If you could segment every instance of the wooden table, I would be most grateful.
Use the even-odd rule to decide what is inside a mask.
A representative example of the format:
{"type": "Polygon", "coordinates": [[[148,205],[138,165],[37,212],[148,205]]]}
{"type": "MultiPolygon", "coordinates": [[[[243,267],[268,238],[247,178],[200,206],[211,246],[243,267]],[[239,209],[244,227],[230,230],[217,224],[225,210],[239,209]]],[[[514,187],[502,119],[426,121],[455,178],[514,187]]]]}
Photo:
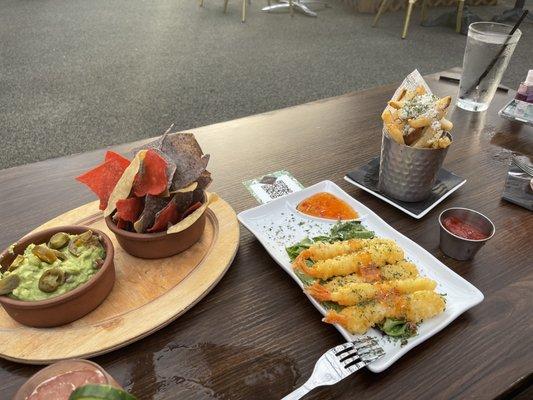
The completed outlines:
{"type": "MultiPolygon", "coordinates": [[[[445,329],[410,352],[383,373],[377,374],[364,370],[334,386],[316,390],[309,398],[363,399],[484,398],[513,395],[531,386],[533,366],[532,250],[533,216],[531,212],[500,199],[511,151],[533,155],[533,129],[501,119],[496,115],[509,96],[499,91],[488,112],[475,114],[456,109],[450,117],[455,124],[455,140],[444,166],[469,180],[462,188],[420,221],[415,220],[343,181],[344,173],[364,164],[379,153],[381,125],[380,113],[397,85],[390,85],[196,129],[195,133],[205,152],[211,154],[210,168],[214,177],[213,188],[239,212],[257,204],[242,184],[243,180],[281,169],[288,169],[306,186],[329,178],[376,212],[395,228],[417,242],[481,290],[485,296],[484,302],[461,316],[445,329]],[[471,262],[458,262],[444,256],[439,250],[437,216],[444,209],[451,206],[471,207],[489,216],[496,225],[496,235],[471,262]]],[[[306,380],[317,358],[326,350],[344,340],[335,329],[321,322],[320,315],[290,278],[279,268],[253,236],[242,228],[240,249],[228,273],[211,293],[191,310],[167,327],[136,343],[94,359],[140,399],[278,399],[306,380]]],[[[72,178],[102,161],[102,150],[37,163],[0,171],[0,246],[5,247],[33,228],[55,216],[94,199],[93,195],[72,178]]],[[[40,368],[0,360],[0,397],[9,398],[25,380],[40,368]]],[[[437,95],[456,95],[457,85],[440,80],[434,75],[427,80],[437,95]]],[[[131,149],[132,143],[115,147],[120,153],[131,149]]],[[[73,131],[71,140],[85,140],[73,131]]]]}

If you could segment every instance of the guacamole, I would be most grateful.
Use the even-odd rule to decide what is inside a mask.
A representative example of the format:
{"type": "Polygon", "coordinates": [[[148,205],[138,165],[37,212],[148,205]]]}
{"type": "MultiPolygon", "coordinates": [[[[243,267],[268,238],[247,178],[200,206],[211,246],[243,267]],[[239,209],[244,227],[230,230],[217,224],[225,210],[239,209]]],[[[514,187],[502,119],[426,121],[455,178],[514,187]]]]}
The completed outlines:
{"type": "Polygon", "coordinates": [[[0,294],[6,294],[15,299],[27,301],[36,301],[51,298],[69,292],[90,279],[102,265],[105,257],[105,251],[97,236],[90,231],[77,235],[72,235],[62,232],[53,236],[47,244],[29,244],[22,255],[18,255],[7,270],[0,274],[0,294]]]}

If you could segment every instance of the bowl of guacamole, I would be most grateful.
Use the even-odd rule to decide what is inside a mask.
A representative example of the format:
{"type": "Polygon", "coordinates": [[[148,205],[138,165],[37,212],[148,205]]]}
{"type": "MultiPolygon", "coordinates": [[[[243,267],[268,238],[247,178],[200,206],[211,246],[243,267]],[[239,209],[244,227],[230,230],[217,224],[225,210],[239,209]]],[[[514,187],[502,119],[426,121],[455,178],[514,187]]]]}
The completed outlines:
{"type": "Polygon", "coordinates": [[[49,327],[62,325],[78,319],[96,308],[107,297],[113,286],[115,279],[115,273],[113,261],[114,251],[111,241],[104,233],[98,230],[81,226],[64,226],[31,233],[4,251],[0,256],[0,303],[11,317],[23,324],[36,327],[49,327]]]}

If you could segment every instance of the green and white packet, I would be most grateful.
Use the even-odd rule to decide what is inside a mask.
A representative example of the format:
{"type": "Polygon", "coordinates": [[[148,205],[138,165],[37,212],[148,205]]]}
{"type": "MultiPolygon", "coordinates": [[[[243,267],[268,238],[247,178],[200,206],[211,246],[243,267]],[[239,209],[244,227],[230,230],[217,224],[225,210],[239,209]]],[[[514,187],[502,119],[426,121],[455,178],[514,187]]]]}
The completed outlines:
{"type": "Polygon", "coordinates": [[[290,173],[284,170],[279,171],[273,172],[254,179],[244,181],[243,184],[259,203],[265,204],[277,198],[299,191],[305,187],[290,173]]]}

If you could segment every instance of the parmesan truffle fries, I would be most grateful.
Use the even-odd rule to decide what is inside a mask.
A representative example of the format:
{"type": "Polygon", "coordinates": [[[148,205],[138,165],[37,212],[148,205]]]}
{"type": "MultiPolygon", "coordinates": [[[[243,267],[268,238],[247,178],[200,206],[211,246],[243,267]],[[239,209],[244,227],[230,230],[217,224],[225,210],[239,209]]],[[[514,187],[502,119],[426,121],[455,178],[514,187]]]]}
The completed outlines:
{"type": "Polygon", "coordinates": [[[428,278],[419,276],[416,266],[404,258],[404,252],[393,240],[375,237],[370,239],[355,239],[332,242],[316,242],[308,248],[300,252],[293,262],[293,268],[300,274],[305,274],[309,279],[305,290],[318,301],[326,302],[329,309],[323,321],[330,323],[338,323],[353,334],[365,334],[370,327],[377,327],[388,335],[405,338],[416,334],[416,325],[426,319],[431,318],[444,311],[445,305],[443,297],[435,292],[436,282],[428,278]]]}
{"type": "Polygon", "coordinates": [[[448,96],[441,98],[427,92],[423,86],[419,86],[414,90],[403,89],[397,98],[388,102],[388,106],[382,114],[382,118],[387,132],[398,143],[418,148],[445,148],[449,146],[452,140],[444,133],[452,131],[453,124],[445,118],[452,98],[448,96]]]}

